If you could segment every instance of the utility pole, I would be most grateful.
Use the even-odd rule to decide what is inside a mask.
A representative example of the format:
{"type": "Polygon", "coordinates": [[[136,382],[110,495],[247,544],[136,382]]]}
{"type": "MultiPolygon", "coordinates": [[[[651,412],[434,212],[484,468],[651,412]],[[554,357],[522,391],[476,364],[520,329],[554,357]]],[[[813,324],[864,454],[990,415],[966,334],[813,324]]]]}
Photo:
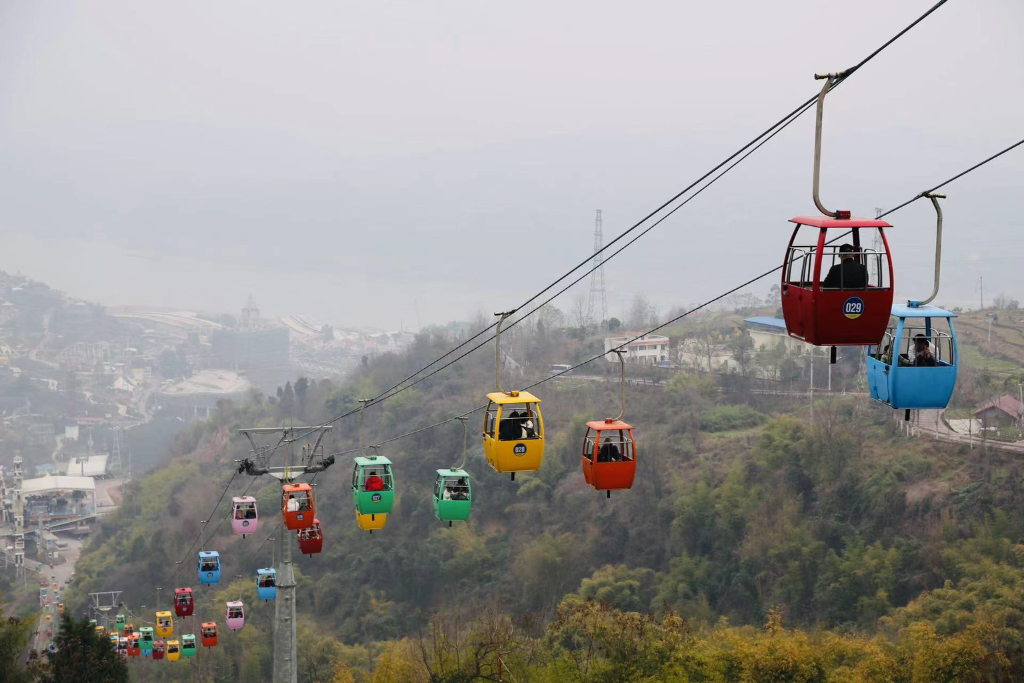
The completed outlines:
{"type": "MultiPolygon", "coordinates": [[[[327,432],[333,428],[329,425],[320,426],[249,428],[239,430],[252,444],[251,456],[239,462],[238,472],[253,476],[270,475],[285,483],[294,482],[300,475],[320,473],[335,463],[335,456],[324,456],[322,441],[327,432]],[[315,438],[315,442],[303,444],[299,463],[292,465],[292,449],[295,443],[307,438],[315,438]],[[271,467],[270,462],[279,448],[284,451],[285,465],[271,467]],[[256,443],[263,438],[270,437],[281,436],[275,445],[256,443]]],[[[280,562],[277,568],[277,597],[275,601],[274,641],[273,650],[273,683],[297,683],[297,659],[295,582],[291,555],[293,534],[283,531],[280,535],[281,548],[280,562]]]]}
{"type": "Polygon", "coordinates": [[[591,274],[590,291],[587,316],[590,323],[595,322],[599,325],[608,319],[605,280],[605,273],[603,263],[603,225],[602,210],[596,210],[594,237],[594,252],[593,263],[596,268],[591,274]]]}
{"type": "Polygon", "coordinates": [[[979,281],[980,303],[980,307],[982,311],[985,308],[984,303],[983,277],[983,276],[979,276],[979,281]]]}
{"type": "Polygon", "coordinates": [[[24,497],[23,488],[23,461],[18,451],[13,459],[14,475],[14,558],[16,577],[22,577],[27,584],[25,565],[24,497]]]}

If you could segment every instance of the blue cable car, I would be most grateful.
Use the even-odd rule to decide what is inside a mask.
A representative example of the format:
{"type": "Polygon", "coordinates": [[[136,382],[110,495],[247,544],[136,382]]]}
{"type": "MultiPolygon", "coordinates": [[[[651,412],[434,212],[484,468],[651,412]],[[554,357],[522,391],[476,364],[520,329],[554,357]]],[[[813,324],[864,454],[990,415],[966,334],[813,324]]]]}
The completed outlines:
{"type": "Polygon", "coordinates": [[[952,319],[957,315],[939,308],[910,301],[910,305],[893,305],[890,325],[880,344],[867,347],[867,371],[871,397],[898,410],[926,409],[942,409],[947,406],[955,387],[958,364],[958,348],[952,319]]]}
{"type": "Polygon", "coordinates": [[[214,584],[219,582],[221,569],[219,553],[215,551],[199,551],[198,576],[200,583],[205,584],[214,584]]]}
{"type": "Polygon", "coordinates": [[[261,568],[257,570],[257,588],[258,598],[262,600],[267,601],[276,599],[277,586],[276,585],[276,570],[273,568],[261,568]]]}
{"type": "Polygon", "coordinates": [[[913,300],[892,307],[889,325],[880,343],[867,347],[867,377],[872,399],[879,401],[899,410],[906,410],[905,419],[910,420],[910,411],[916,409],[943,409],[947,407],[956,384],[958,357],[957,341],[952,320],[956,315],[943,309],[928,305],[938,295],[940,283],[941,249],[943,214],[938,199],[946,197],[942,194],[930,192],[920,195],[930,200],[936,213],[936,239],[933,289],[929,297],[921,301],[913,300]]]}

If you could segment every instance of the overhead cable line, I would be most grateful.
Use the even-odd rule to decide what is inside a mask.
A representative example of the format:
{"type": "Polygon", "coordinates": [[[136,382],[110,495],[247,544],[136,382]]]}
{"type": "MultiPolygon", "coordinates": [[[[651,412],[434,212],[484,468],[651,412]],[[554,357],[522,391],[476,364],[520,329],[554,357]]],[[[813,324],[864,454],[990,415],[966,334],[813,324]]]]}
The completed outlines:
{"type": "MultiPolygon", "coordinates": [[[[816,93],[729,156],[599,249],[518,306],[515,311],[532,303],[605,251],[671,205],[695,187],[735,160],[741,161],[816,103],[820,93],[816,93]]],[[[384,401],[444,369],[490,341],[493,336],[462,355],[411,384],[404,384],[496,326],[495,323],[474,335],[443,355],[367,402],[368,406],[384,401]]],[[[829,91],[836,88],[853,74],[904,35],[948,1],[940,0],[936,4],[852,67],[838,73],[829,91]]],[[[358,408],[340,414],[325,424],[331,424],[359,412],[358,408]]],[[[687,203],[688,199],[641,233],[642,235],[687,203]]],[[[511,327],[541,307],[537,307],[508,326],[511,327]]],[[[615,255],[637,240],[633,239],[611,256],[615,255]]],[[[702,188],[698,193],[717,180],[717,177],[702,188]]],[[[566,287],[559,291],[557,296],[570,288],[566,287]]],[[[732,164],[719,177],[737,164],[732,164]]],[[[549,302],[555,297],[551,297],[545,303],[549,302]]],[[[277,451],[278,445],[271,452],[277,451]]]]}
{"type": "Polygon", "coordinates": [[[209,523],[217,511],[226,494],[238,473],[239,472],[235,471],[221,493],[212,511],[206,520],[203,520],[201,529],[185,554],[182,560],[176,563],[176,568],[172,576],[172,580],[188,558],[196,544],[200,539],[209,523]]]}
{"type": "MultiPolygon", "coordinates": [[[[780,265],[750,279],[706,301],[698,306],[640,334],[605,352],[585,360],[562,371],[548,376],[521,389],[526,391],[597,360],[616,350],[620,350],[647,335],[662,329],[764,278],[783,269],[780,265]]],[[[929,193],[950,183],[983,166],[1024,143],[1023,139],[934,187],[879,215],[886,216],[906,206],[929,193]]],[[[381,444],[393,442],[454,421],[485,408],[487,405],[481,405],[469,411],[442,421],[384,440],[381,444]]],[[[360,449],[351,449],[334,454],[341,456],[360,449]]],[[[841,235],[828,242],[833,242],[844,237],[841,235]]]]}

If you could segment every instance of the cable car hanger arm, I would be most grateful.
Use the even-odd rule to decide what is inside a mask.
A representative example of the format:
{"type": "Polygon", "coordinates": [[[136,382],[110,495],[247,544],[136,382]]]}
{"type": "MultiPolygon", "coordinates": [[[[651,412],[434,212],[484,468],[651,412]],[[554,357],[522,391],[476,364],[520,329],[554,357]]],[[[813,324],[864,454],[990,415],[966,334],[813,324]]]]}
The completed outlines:
{"type": "Polygon", "coordinates": [[[945,194],[940,193],[926,192],[921,196],[929,198],[936,212],[936,239],[935,256],[934,285],[933,290],[929,297],[919,302],[907,302],[912,306],[926,305],[935,299],[938,293],[940,285],[940,275],[941,255],[943,216],[942,210],[938,200],[940,198],[947,198],[945,194]]]}

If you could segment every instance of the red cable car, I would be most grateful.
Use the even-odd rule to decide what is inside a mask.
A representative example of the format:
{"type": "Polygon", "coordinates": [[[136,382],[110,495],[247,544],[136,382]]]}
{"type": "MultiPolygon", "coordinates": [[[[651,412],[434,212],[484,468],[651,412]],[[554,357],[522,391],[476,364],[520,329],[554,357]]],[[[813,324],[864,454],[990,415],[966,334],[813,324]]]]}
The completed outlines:
{"type": "Polygon", "coordinates": [[[307,529],[301,529],[297,531],[298,539],[298,543],[301,553],[311,556],[322,551],[323,543],[323,537],[321,525],[319,519],[314,519],[313,526],[307,529]]]}
{"type": "Polygon", "coordinates": [[[159,660],[164,658],[164,655],[166,646],[165,641],[161,640],[155,640],[153,646],[152,658],[155,660],[159,660]]]}
{"type": "Polygon", "coordinates": [[[796,225],[788,247],[781,282],[782,307],[788,333],[810,344],[822,346],[874,345],[886,332],[893,300],[892,263],[884,230],[892,225],[882,220],[849,217],[849,212],[837,212],[840,217],[799,216],[790,220],[796,225]],[[876,251],[862,244],[862,233],[864,229],[877,230],[882,251],[876,251]],[[803,226],[817,231],[815,238],[808,245],[796,242],[803,226]],[[843,233],[832,233],[835,239],[828,239],[828,230],[839,230],[843,233]],[[837,243],[850,232],[850,242],[837,243]]]}
{"type": "Polygon", "coordinates": [[[217,627],[215,622],[203,622],[201,626],[201,642],[204,647],[212,647],[217,645],[218,639],[217,627]]]}
{"type": "Polygon", "coordinates": [[[881,219],[852,218],[849,211],[831,211],[825,208],[819,197],[822,122],[824,98],[836,81],[846,74],[815,75],[816,80],[826,79],[817,101],[812,195],[815,205],[824,216],[799,216],[790,220],[796,225],[785,256],[781,281],[782,308],[788,333],[812,345],[833,346],[831,362],[835,362],[835,346],[875,345],[885,333],[893,299],[893,274],[892,261],[884,231],[890,224],[881,219]],[[862,240],[864,229],[877,232],[878,242],[862,240]],[[802,228],[808,228],[811,233],[809,241],[797,242],[802,228]],[[827,238],[828,230],[840,231],[827,238]]]}
{"type": "Polygon", "coordinates": [[[636,452],[632,426],[622,421],[625,411],[625,366],[621,350],[612,350],[618,355],[620,364],[622,407],[618,416],[600,421],[586,422],[588,429],[585,437],[581,458],[583,471],[586,482],[597,490],[606,492],[609,499],[612,490],[631,489],[636,471],[636,452]]]}
{"type": "Polygon", "coordinates": [[[312,488],[309,484],[301,483],[297,484],[283,484],[281,509],[283,517],[283,522],[286,528],[293,531],[312,527],[315,517],[315,507],[312,488]]]}
{"type": "Polygon", "coordinates": [[[191,616],[194,611],[194,602],[192,589],[188,587],[184,588],[175,588],[174,607],[176,615],[180,617],[191,616]]]}

